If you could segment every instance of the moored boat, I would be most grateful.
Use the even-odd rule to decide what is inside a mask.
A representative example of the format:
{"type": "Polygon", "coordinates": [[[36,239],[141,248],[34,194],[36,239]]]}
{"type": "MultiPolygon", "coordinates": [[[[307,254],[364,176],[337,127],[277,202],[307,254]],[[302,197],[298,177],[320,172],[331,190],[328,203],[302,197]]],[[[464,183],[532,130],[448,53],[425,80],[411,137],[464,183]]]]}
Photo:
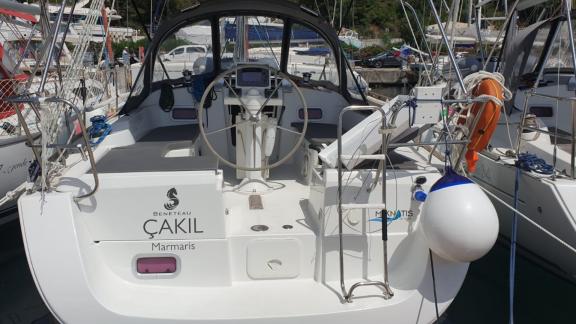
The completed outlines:
{"type": "MultiPolygon", "coordinates": [[[[360,101],[348,90],[352,76],[334,30],[312,10],[281,0],[212,0],[190,8],[158,27],[131,96],[117,117],[111,119],[91,138],[82,126],[82,138],[73,144],[42,141],[43,150],[53,147],[74,152],[43,158],[42,179],[19,199],[19,211],[28,260],[35,282],[48,307],[60,322],[81,323],[343,323],[354,322],[432,323],[449,306],[462,284],[470,262],[484,255],[495,242],[498,227],[495,211],[487,197],[470,180],[432,164],[413,148],[421,127],[439,122],[443,87],[419,88],[414,96],[400,96],[380,106],[369,106],[359,88],[360,101]],[[161,46],[181,29],[196,25],[210,26],[211,65],[183,64],[179,79],[167,71],[161,59],[161,46]],[[291,35],[293,29],[306,29],[318,35],[328,51],[321,65],[293,64],[291,35]],[[244,27],[263,16],[282,26],[283,42],[279,50],[273,50],[265,34],[253,44],[244,27]],[[225,22],[235,18],[237,35],[233,40],[220,36],[225,22]],[[414,115],[410,109],[414,100],[422,105],[414,115]]],[[[79,108],[57,97],[21,99],[47,103],[62,102],[62,112],[79,108]]],[[[42,133],[44,139],[55,137],[42,133]]]]}
{"type": "Polygon", "coordinates": [[[501,72],[508,77],[506,85],[514,92],[514,97],[506,106],[488,150],[479,155],[478,168],[473,177],[484,187],[498,197],[494,202],[499,212],[502,234],[518,243],[535,260],[572,281],[576,278],[576,224],[574,220],[576,209],[572,198],[576,189],[574,99],[573,93],[576,88],[573,51],[570,46],[573,39],[566,14],[565,10],[517,31],[514,38],[508,40],[503,50],[501,72]],[[518,212],[515,219],[511,206],[515,206],[518,212]],[[513,60],[508,57],[518,57],[513,60]]]}

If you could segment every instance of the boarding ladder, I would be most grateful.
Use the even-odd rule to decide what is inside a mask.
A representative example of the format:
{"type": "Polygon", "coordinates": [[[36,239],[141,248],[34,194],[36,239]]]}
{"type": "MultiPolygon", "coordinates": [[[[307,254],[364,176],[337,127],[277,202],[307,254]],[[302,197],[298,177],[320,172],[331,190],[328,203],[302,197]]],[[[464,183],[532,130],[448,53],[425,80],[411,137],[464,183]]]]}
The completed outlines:
{"type": "Polygon", "coordinates": [[[352,302],[353,293],[356,288],[367,286],[376,286],[381,287],[384,291],[384,298],[390,299],[394,294],[390,287],[388,275],[388,250],[387,245],[388,237],[386,203],[386,155],[389,138],[393,127],[388,127],[385,113],[380,107],[372,106],[348,106],[342,110],[339,116],[337,139],[338,149],[337,163],[338,167],[338,198],[339,244],[339,257],[340,285],[345,302],[352,302]],[[343,233],[343,213],[347,210],[357,210],[359,209],[365,210],[370,209],[377,209],[381,210],[382,222],[383,258],[383,281],[362,281],[354,283],[347,291],[345,283],[343,233]],[[342,182],[343,174],[343,162],[353,159],[378,160],[383,164],[382,203],[343,203],[343,186],[342,182]],[[381,154],[365,155],[342,155],[342,122],[344,114],[351,111],[367,111],[380,112],[382,116],[381,126],[379,131],[382,136],[381,154]]]}

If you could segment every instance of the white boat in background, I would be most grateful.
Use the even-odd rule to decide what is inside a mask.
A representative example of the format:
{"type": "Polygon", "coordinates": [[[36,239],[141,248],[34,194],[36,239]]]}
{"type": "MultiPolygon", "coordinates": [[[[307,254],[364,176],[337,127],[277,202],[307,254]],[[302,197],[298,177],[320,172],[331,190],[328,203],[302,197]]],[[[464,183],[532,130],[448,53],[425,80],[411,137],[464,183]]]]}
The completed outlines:
{"type": "MultiPolygon", "coordinates": [[[[504,39],[505,34],[501,33],[502,29],[498,27],[498,22],[506,20],[509,15],[508,2],[506,1],[496,3],[496,7],[502,11],[494,10],[493,12],[491,8],[485,9],[490,5],[494,5],[494,0],[487,0],[483,1],[471,1],[467,2],[468,8],[463,8],[460,1],[453,1],[449,9],[446,2],[441,3],[442,8],[449,12],[447,21],[442,23],[445,30],[445,36],[449,43],[456,47],[476,47],[480,52],[484,51],[483,47],[488,45],[493,46],[499,46],[504,39]],[[467,12],[467,22],[460,22],[461,16],[463,12],[467,12]],[[493,13],[489,16],[485,13],[493,13]]],[[[428,25],[423,32],[429,44],[435,46],[441,45],[443,41],[443,36],[440,29],[437,25],[428,25]]]]}
{"type": "MultiPolygon", "coordinates": [[[[67,42],[77,45],[81,40],[81,35],[85,33],[85,29],[88,29],[93,38],[89,41],[93,43],[100,43],[104,42],[107,36],[116,41],[121,41],[130,40],[135,41],[145,38],[136,30],[129,27],[110,26],[110,22],[122,19],[115,8],[105,7],[101,10],[100,18],[96,24],[85,24],[84,21],[87,15],[91,15],[90,0],[81,0],[76,3],[74,7],[70,6],[65,8],[64,12],[66,21],[70,21],[70,28],[66,36],[67,42]],[[107,19],[108,26],[103,26],[107,19]],[[105,14],[106,19],[103,18],[105,14]]],[[[47,8],[51,17],[55,17],[58,13],[60,9],[60,5],[52,5],[48,4],[47,8]]]]}
{"type": "MultiPolygon", "coordinates": [[[[51,54],[42,61],[41,55],[30,55],[34,48],[42,51],[43,47],[36,48],[31,40],[35,38],[42,39],[41,34],[50,35],[50,32],[42,31],[37,24],[38,19],[30,15],[39,7],[17,4],[15,8],[0,10],[3,20],[2,31],[10,31],[0,38],[0,187],[0,213],[15,206],[15,200],[24,189],[23,184],[30,176],[34,179],[40,166],[39,149],[29,147],[38,145],[40,131],[37,119],[48,114],[46,106],[38,102],[14,102],[15,97],[37,94],[52,95],[56,93],[79,106],[84,116],[89,121],[91,117],[101,115],[105,116],[114,115],[117,107],[125,101],[130,90],[128,68],[118,67],[112,69],[86,68],[82,63],[87,46],[92,40],[88,28],[82,35],[83,46],[77,46],[73,52],[67,54],[69,64],[62,64],[58,67],[55,62],[64,63],[58,55],[62,53],[59,48],[66,48],[62,42],[50,50],[51,54]],[[39,77],[25,73],[41,67],[45,68],[39,77]],[[65,68],[64,79],[60,82],[58,68],[65,68]],[[22,12],[13,11],[18,7],[22,12]],[[28,42],[26,36],[28,32],[28,42]]],[[[60,126],[57,136],[65,141],[70,141],[77,135],[79,127],[77,116],[73,114],[54,116],[60,126]]],[[[100,14],[100,8],[91,8],[90,20],[84,25],[92,24],[100,14]]],[[[44,45],[50,48],[50,43],[45,41],[44,45]]],[[[0,221],[0,225],[7,220],[0,221]]]]}
{"type": "Polygon", "coordinates": [[[360,40],[359,35],[356,31],[349,29],[344,29],[344,27],[339,36],[338,36],[340,40],[344,43],[357,49],[360,49],[364,47],[364,43],[360,40]]]}
{"type": "MultiPolygon", "coordinates": [[[[454,23],[450,22],[446,24],[446,28],[449,32],[448,39],[457,46],[473,46],[479,43],[480,39],[486,45],[492,45],[496,43],[501,43],[503,39],[502,37],[498,38],[499,30],[489,25],[487,27],[480,30],[480,37],[478,37],[478,30],[476,25],[462,22],[458,22],[454,23]]],[[[430,44],[435,45],[442,43],[442,37],[437,26],[435,25],[430,25],[426,27],[426,33],[427,40],[430,44]]]]}
{"type": "MultiPolygon", "coordinates": [[[[183,12],[161,25],[152,40],[133,95],[92,145],[84,128],[80,141],[61,143],[54,134],[43,132],[42,153],[53,146],[69,153],[43,157],[42,175],[19,200],[19,213],[28,260],[37,288],[58,321],[70,323],[348,323],[355,320],[368,324],[381,323],[383,319],[396,323],[432,323],[451,304],[465,278],[469,263],[485,254],[495,243],[498,227],[495,211],[487,197],[469,180],[431,162],[412,148],[421,144],[412,141],[423,128],[439,122],[444,87],[419,88],[413,96],[399,97],[375,107],[354,98],[348,88],[348,72],[335,31],[313,11],[284,0],[211,0],[183,12]],[[237,21],[235,43],[213,34],[206,46],[211,52],[212,62],[192,70],[182,66],[180,79],[171,78],[161,59],[163,42],[182,29],[209,21],[215,34],[223,30],[222,22],[232,18],[237,21]],[[275,24],[319,35],[326,52],[321,72],[309,64],[298,64],[298,73],[291,69],[293,42],[285,38],[280,51],[253,51],[258,43],[273,48],[266,35],[257,40],[248,37],[249,22],[256,17],[273,17],[275,24]],[[413,101],[423,104],[414,116],[409,108],[413,101]]],[[[79,108],[67,103],[40,120],[42,131],[54,123],[51,117],[79,108]]],[[[57,97],[21,99],[49,103],[64,101],[57,97]]]]}
{"type": "Polygon", "coordinates": [[[538,261],[571,280],[576,280],[576,206],[574,198],[576,193],[575,128],[574,92],[576,88],[576,79],[573,53],[569,45],[575,36],[569,33],[565,13],[557,16],[537,22],[521,29],[511,28],[515,34],[505,45],[502,56],[504,60],[501,66],[502,73],[510,76],[506,84],[514,93],[514,99],[507,105],[506,114],[502,114],[500,121],[489,150],[480,155],[477,171],[472,175],[481,185],[500,197],[502,201],[494,200],[494,204],[498,208],[502,235],[513,238],[513,213],[508,206],[517,205],[517,210],[526,217],[517,216],[517,242],[538,261]]]}
{"type": "MultiPolygon", "coordinates": [[[[24,134],[20,132],[19,124],[14,112],[12,105],[3,100],[6,98],[0,94],[0,203],[2,203],[6,194],[20,185],[28,178],[29,167],[34,159],[33,153],[29,146],[25,145],[28,139],[24,134]]],[[[12,79],[0,79],[0,91],[14,95],[16,92],[4,92],[5,90],[12,91],[19,84],[12,79]]],[[[13,203],[0,204],[0,226],[13,218],[1,217],[8,211],[14,208],[16,203],[14,200],[13,203]]]]}
{"type": "MultiPolygon", "coordinates": [[[[54,62],[57,59],[60,66],[67,66],[73,61],[72,52],[68,49],[68,45],[75,47],[81,45],[85,40],[86,32],[90,37],[90,43],[97,44],[103,44],[108,36],[111,41],[136,41],[144,38],[134,28],[111,26],[111,22],[121,19],[114,8],[104,7],[97,13],[96,22],[87,22],[87,15],[91,13],[88,0],[78,1],[75,7],[70,6],[64,8],[64,19],[69,24],[69,28],[62,28],[58,35],[60,40],[65,37],[66,43],[59,42],[59,58],[53,57],[54,62]]],[[[39,21],[41,12],[39,4],[21,4],[6,0],[0,0],[0,14],[3,14],[5,23],[0,24],[0,46],[11,56],[22,54],[26,48],[25,54],[19,64],[19,70],[30,73],[34,71],[37,61],[42,61],[40,57],[45,38],[41,32],[39,21]]],[[[53,20],[57,16],[60,6],[47,4],[48,19],[53,20]]],[[[85,56],[84,64],[91,66],[94,65],[94,57],[97,53],[88,51],[85,56]]],[[[51,66],[57,66],[52,61],[51,66]]],[[[105,45],[96,46],[100,48],[105,45]]]]}
{"type": "MultiPolygon", "coordinates": [[[[24,33],[29,37],[33,37],[35,32],[34,26],[36,19],[29,12],[17,11],[13,9],[29,8],[17,3],[16,8],[4,7],[0,8],[0,15],[2,15],[2,23],[0,23],[0,226],[14,219],[16,213],[6,213],[15,207],[16,201],[8,202],[5,196],[28,179],[29,167],[34,158],[33,152],[25,143],[29,140],[22,131],[15,109],[14,105],[5,100],[21,93],[28,79],[27,75],[22,73],[21,67],[25,65],[23,53],[12,47],[10,42],[16,41],[18,37],[21,42],[25,42],[24,33]]],[[[29,111],[20,106],[28,121],[32,121],[29,111]]],[[[36,138],[36,133],[32,136],[36,138]]],[[[14,195],[13,199],[18,198],[14,195]]]]}
{"type": "Polygon", "coordinates": [[[174,35],[179,39],[187,40],[192,44],[207,44],[211,42],[211,34],[212,36],[211,26],[208,24],[199,24],[194,26],[190,26],[181,29],[174,35]]]}

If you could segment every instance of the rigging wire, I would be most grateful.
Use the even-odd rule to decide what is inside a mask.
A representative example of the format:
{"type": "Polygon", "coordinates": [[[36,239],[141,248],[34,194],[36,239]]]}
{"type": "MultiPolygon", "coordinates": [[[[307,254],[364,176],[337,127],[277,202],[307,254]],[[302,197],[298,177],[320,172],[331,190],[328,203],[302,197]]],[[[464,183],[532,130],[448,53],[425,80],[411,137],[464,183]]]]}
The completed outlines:
{"type": "Polygon", "coordinates": [[[519,197],[519,185],[520,171],[519,160],[516,163],[516,168],[514,189],[513,212],[512,221],[510,249],[509,264],[509,324],[514,324],[514,303],[515,281],[516,257],[517,238],[518,216],[516,211],[519,197]]]}
{"type": "Polygon", "coordinates": [[[330,11],[330,7],[328,1],[329,0],[324,0],[324,6],[326,10],[327,16],[327,20],[329,23],[332,19],[330,13],[331,9],[330,11]]]}
{"type": "Polygon", "coordinates": [[[70,26],[73,19],[73,13],[75,12],[75,8],[77,4],[77,0],[74,0],[73,4],[71,8],[67,23],[62,38],[62,42],[59,49],[58,48],[58,53],[56,56],[56,67],[58,75],[60,86],[61,88],[63,83],[62,68],[60,62],[60,58],[63,50],[66,45],[65,40],[67,36],[70,29],[70,26]]]}
{"type": "MultiPolygon", "coordinates": [[[[36,54],[31,51],[32,47],[32,40],[35,35],[38,31],[35,25],[29,26],[30,31],[30,35],[26,41],[24,42],[25,37],[19,30],[16,26],[12,26],[12,22],[8,20],[7,16],[3,15],[0,15],[0,25],[4,24],[14,35],[17,35],[17,37],[20,41],[18,42],[20,46],[19,48],[23,48],[22,52],[17,56],[18,60],[13,70],[14,71],[18,71],[23,63],[25,57],[29,55],[35,60],[37,59],[36,54]]],[[[0,36],[5,39],[9,38],[3,34],[0,29],[0,36]]]]}
{"type": "MultiPolygon", "coordinates": [[[[552,159],[554,168],[555,170],[557,163],[558,137],[558,115],[560,102],[559,98],[560,98],[560,64],[562,60],[561,58],[562,40],[562,36],[558,37],[559,46],[558,47],[557,68],[557,77],[556,97],[555,102],[556,106],[555,121],[554,140],[553,151],[553,155],[552,159]]],[[[571,35],[566,35],[569,37],[571,35]]]]}
{"type": "MultiPolygon", "coordinates": [[[[48,9],[48,5],[46,0],[41,0],[39,4],[40,6],[40,15],[39,24],[41,27],[41,35],[47,40],[49,36],[51,31],[48,15],[47,17],[48,9]]],[[[44,61],[46,56],[49,49],[48,42],[44,42],[41,48],[40,53],[36,58],[37,64],[34,65],[31,75],[36,75],[40,70],[42,61],[44,61]]],[[[28,78],[25,88],[30,90],[34,78],[28,78]]]]}
{"type": "Polygon", "coordinates": [[[321,14],[320,8],[318,4],[317,0],[314,0],[315,5],[316,7],[316,11],[319,13],[317,14],[321,14]]]}
{"type": "Polygon", "coordinates": [[[457,21],[461,21],[462,20],[462,16],[464,4],[465,1],[461,0],[460,3],[458,14],[457,21]]]}
{"type": "MultiPolygon", "coordinates": [[[[143,29],[146,36],[149,41],[152,42],[152,38],[149,32],[144,23],[144,21],[134,1],[136,0],[131,0],[132,5],[135,11],[142,28],[143,29]]],[[[162,60],[158,60],[167,79],[171,82],[171,80],[166,68],[162,60]]],[[[151,57],[148,59],[152,59],[151,57]]]]}
{"type": "Polygon", "coordinates": [[[335,27],[335,23],[336,13],[338,5],[336,4],[338,4],[338,0],[335,0],[334,3],[334,8],[332,18],[331,25],[335,27]]]}
{"type": "MultiPolygon", "coordinates": [[[[432,84],[431,74],[428,70],[427,65],[426,67],[426,62],[422,54],[422,52],[416,36],[409,18],[408,14],[406,10],[405,5],[403,0],[401,0],[400,3],[410,30],[412,36],[416,47],[426,73],[426,74],[429,84],[432,84]]],[[[415,17],[416,20],[419,17],[415,17]]]]}
{"type": "Polygon", "coordinates": [[[355,0],[352,0],[352,12],[351,16],[352,20],[352,29],[355,30],[355,0]]]}
{"type": "MultiPolygon", "coordinates": [[[[434,66],[436,66],[439,71],[440,55],[443,44],[443,41],[439,41],[436,45],[436,58],[434,66]]],[[[444,6],[440,5],[439,12],[439,17],[442,17],[444,6]]],[[[448,25],[448,18],[444,24],[443,28],[446,29],[448,25]]],[[[449,87],[451,82],[448,79],[448,85],[449,87]]],[[[445,5],[447,4],[443,1],[441,2],[445,5]]],[[[433,16],[431,12],[430,17],[433,16]]]]}
{"type": "MultiPolygon", "coordinates": [[[[505,207],[513,211],[524,220],[526,221],[541,231],[572,252],[576,255],[576,249],[566,242],[545,228],[541,225],[531,219],[526,215],[506,202],[501,198],[497,195],[491,192],[487,189],[481,186],[478,182],[471,178],[468,178],[472,181],[478,185],[480,189],[484,191],[488,195],[500,203],[505,207]]],[[[465,175],[467,173],[464,171],[465,175]]]]}
{"type": "MultiPolygon", "coordinates": [[[[446,23],[444,27],[445,31],[450,26],[450,44],[445,44],[451,48],[455,48],[455,23],[457,18],[455,14],[455,9],[456,1],[453,1],[450,8],[448,12],[448,16],[446,20],[446,23]]],[[[453,66],[452,62],[449,63],[448,76],[450,77],[448,81],[448,89],[452,88],[453,77],[452,76],[452,70],[457,68],[457,66],[453,66]]],[[[454,72],[457,73],[457,71],[454,72]]]]}
{"type": "MultiPolygon", "coordinates": [[[[272,45],[270,41],[270,37],[269,33],[268,28],[263,28],[266,33],[266,37],[267,37],[265,40],[272,55],[278,67],[280,67],[280,63],[272,47],[272,45]]],[[[262,28],[262,26],[259,20],[259,17],[255,17],[258,26],[262,28]]],[[[255,28],[256,32],[257,33],[259,38],[262,40],[262,36],[258,30],[258,28],[255,28]]]]}

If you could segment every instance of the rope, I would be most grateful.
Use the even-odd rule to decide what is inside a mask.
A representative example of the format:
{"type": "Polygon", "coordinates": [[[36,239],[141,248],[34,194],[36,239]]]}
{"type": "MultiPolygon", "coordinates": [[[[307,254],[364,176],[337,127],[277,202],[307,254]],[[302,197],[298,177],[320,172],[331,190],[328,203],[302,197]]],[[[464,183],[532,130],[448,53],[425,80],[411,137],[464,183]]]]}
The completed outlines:
{"type": "MultiPolygon", "coordinates": [[[[92,38],[92,27],[97,26],[98,20],[101,15],[101,9],[104,3],[104,0],[93,0],[90,5],[84,19],[80,24],[81,28],[79,32],[79,40],[71,55],[71,61],[65,73],[65,77],[61,86],[56,89],[59,93],[59,97],[70,99],[74,104],[78,99],[74,92],[81,75],[85,72],[82,63],[84,57],[92,38]]],[[[42,119],[42,123],[45,127],[42,133],[43,137],[50,137],[49,142],[53,142],[58,135],[58,131],[63,121],[62,118],[63,105],[54,103],[56,104],[50,104],[49,114],[45,114],[42,119]]],[[[48,152],[47,147],[42,146],[43,152],[48,152]]],[[[56,60],[60,59],[57,56],[56,60]]]]}
{"type": "MultiPolygon", "coordinates": [[[[501,99],[495,96],[487,95],[485,94],[476,96],[475,99],[483,99],[487,102],[490,101],[502,108],[504,107],[504,102],[512,99],[513,95],[511,91],[504,86],[505,79],[502,74],[495,72],[480,71],[466,76],[463,81],[464,87],[469,94],[474,94],[474,90],[485,80],[492,80],[500,86],[503,92],[503,98],[501,99]]],[[[471,129],[474,119],[472,113],[473,104],[464,105],[462,104],[456,104],[461,109],[454,109],[458,112],[451,116],[454,117],[457,123],[455,131],[460,131],[467,137],[471,133],[471,129]],[[463,125],[457,125],[460,118],[466,121],[463,125]]],[[[455,91],[454,97],[457,99],[466,99],[468,98],[464,92],[463,89],[458,87],[455,91]]],[[[509,128],[507,128],[508,132],[508,138],[512,144],[509,128]]],[[[506,113],[505,116],[506,123],[508,126],[508,119],[506,113]]],[[[496,116],[492,115],[491,119],[496,116]]],[[[478,143],[472,143],[475,145],[478,143]]]]}
{"type": "Polygon", "coordinates": [[[516,166],[520,169],[525,171],[548,175],[552,175],[554,172],[554,167],[546,162],[546,161],[538,157],[537,155],[529,153],[520,153],[516,162],[516,166]]]}
{"type": "MultiPolygon", "coordinates": [[[[499,84],[503,90],[504,101],[508,101],[512,99],[513,95],[511,91],[504,86],[505,79],[503,75],[499,73],[495,72],[479,71],[480,72],[473,73],[465,77],[463,81],[466,89],[468,92],[472,92],[480,83],[487,79],[493,80],[499,84]]],[[[493,96],[485,95],[481,95],[476,98],[485,98],[491,101],[500,106],[504,106],[504,102],[498,98],[493,96]]],[[[460,99],[465,98],[463,91],[459,88],[456,89],[455,97],[460,99]]]]}
{"type": "Polygon", "coordinates": [[[106,137],[110,134],[112,130],[112,126],[106,122],[106,117],[102,115],[98,115],[90,118],[92,125],[89,133],[90,139],[90,143],[93,147],[103,142],[106,137]],[[95,141],[93,141],[94,138],[99,138],[95,141]]]}

